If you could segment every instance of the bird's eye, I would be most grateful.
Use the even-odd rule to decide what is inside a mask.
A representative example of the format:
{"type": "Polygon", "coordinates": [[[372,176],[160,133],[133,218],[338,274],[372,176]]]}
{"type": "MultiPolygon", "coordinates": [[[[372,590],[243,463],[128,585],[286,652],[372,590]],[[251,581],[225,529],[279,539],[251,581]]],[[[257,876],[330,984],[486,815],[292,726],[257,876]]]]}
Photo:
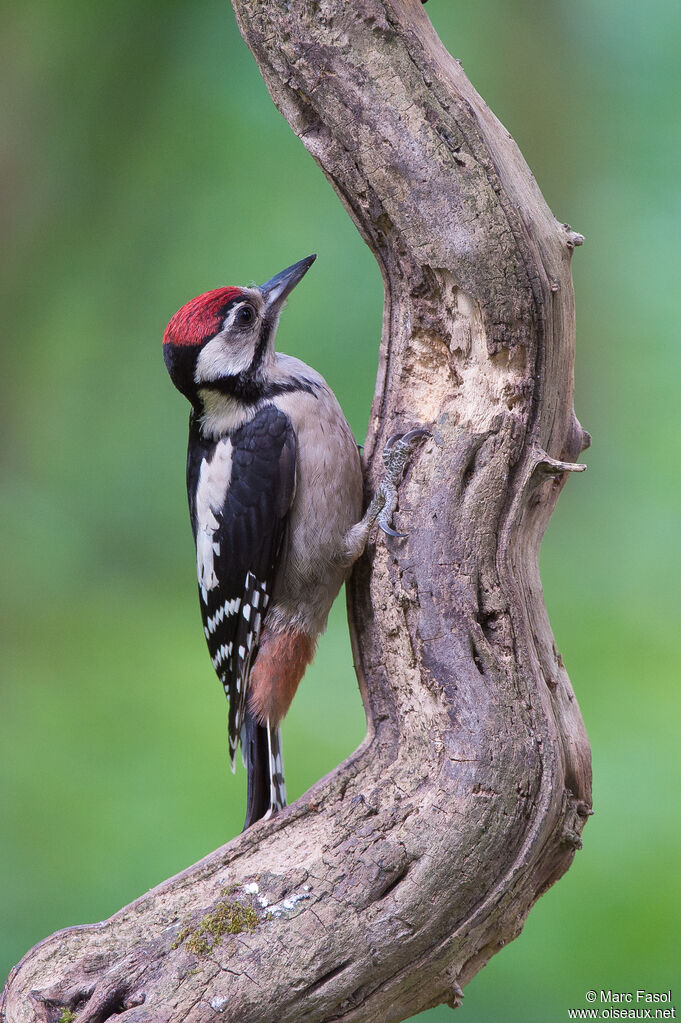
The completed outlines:
{"type": "Polygon", "coordinates": [[[247,326],[251,324],[256,316],[251,306],[245,306],[240,308],[237,314],[236,319],[239,326],[247,326]]]}

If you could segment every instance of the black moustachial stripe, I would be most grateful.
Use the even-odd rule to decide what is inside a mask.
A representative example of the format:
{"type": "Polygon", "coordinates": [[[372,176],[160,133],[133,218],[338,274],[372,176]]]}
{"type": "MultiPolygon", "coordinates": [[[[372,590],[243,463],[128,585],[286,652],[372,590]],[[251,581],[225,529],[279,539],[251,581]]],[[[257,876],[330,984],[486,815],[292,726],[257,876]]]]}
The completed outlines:
{"type": "Polygon", "coordinates": [[[250,669],[258,648],[260,633],[273,588],[277,561],[284,535],[287,516],[294,493],[296,452],[295,435],[288,417],[273,405],[265,405],[252,419],[226,438],[208,442],[201,435],[198,418],[194,413],[191,418],[187,478],[194,539],[206,524],[199,521],[204,500],[199,501],[198,494],[202,471],[210,470],[219,445],[231,444],[231,473],[220,509],[211,506],[210,515],[213,568],[216,583],[199,590],[204,629],[212,662],[230,700],[229,723],[230,754],[233,762],[245,715],[250,669]]]}
{"type": "Polygon", "coordinates": [[[303,391],[318,397],[314,384],[306,379],[294,377],[284,382],[264,382],[258,381],[251,376],[250,369],[241,373],[231,376],[227,376],[202,385],[202,389],[214,391],[236,399],[246,404],[253,404],[262,400],[269,400],[281,394],[303,391]]]}

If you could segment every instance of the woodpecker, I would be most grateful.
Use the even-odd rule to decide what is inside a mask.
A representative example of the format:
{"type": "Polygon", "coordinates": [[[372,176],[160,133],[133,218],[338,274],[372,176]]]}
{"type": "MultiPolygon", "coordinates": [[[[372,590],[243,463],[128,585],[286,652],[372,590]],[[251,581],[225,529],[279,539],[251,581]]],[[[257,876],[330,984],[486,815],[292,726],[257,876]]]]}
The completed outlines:
{"type": "Polygon", "coordinates": [[[246,827],[286,805],[280,726],[314,651],[336,595],[362,551],[375,519],[388,534],[399,536],[389,524],[396,505],[396,486],[411,449],[424,430],[391,439],[385,453],[387,475],[362,519],[363,479],[358,448],[339,404],[321,375],[298,359],[274,351],[274,341],[282,305],[317,257],[313,254],[277,274],[260,287],[220,287],[190,300],[170,319],[163,336],[164,359],[173,383],[191,404],[187,466],[189,508],[195,544],[199,597],[204,630],[212,663],[229,701],[229,752],[233,772],[239,742],[248,774],[246,827]]]}

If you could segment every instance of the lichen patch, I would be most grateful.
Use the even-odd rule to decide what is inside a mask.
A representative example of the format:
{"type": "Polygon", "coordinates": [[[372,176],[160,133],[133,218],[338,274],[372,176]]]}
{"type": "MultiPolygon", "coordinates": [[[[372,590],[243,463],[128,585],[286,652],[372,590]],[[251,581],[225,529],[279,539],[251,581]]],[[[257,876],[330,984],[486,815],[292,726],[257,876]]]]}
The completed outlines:
{"type": "Polygon", "coordinates": [[[266,908],[265,912],[267,916],[275,918],[286,915],[294,910],[300,902],[311,897],[308,891],[303,891],[291,895],[277,903],[266,908]]]}

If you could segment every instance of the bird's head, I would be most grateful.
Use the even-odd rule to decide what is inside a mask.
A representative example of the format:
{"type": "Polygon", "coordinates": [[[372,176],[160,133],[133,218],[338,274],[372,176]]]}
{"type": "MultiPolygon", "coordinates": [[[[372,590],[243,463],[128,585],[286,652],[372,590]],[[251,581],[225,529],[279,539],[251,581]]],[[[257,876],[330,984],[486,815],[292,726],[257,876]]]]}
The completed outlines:
{"type": "Polygon", "coordinates": [[[173,383],[193,404],[197,404],[201,390],[216,390],[245,401],[256,400],[259,387],[272,357],[274,339],[280,313],[287,297],[317,258],[314,254],[283,270],[260,287],[221,287],[205,293],[187,302],[169,321],[163,336],[164,359],[173,383]]]}

